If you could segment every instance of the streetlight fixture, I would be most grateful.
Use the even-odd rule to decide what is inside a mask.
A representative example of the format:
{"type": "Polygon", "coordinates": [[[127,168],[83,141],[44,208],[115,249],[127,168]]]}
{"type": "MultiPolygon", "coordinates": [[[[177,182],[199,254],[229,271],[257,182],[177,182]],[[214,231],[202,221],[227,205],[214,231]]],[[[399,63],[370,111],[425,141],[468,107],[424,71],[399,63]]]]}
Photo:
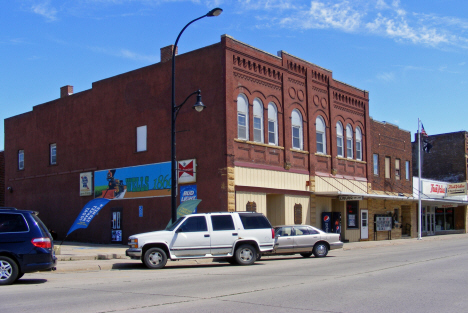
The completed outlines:
{"type": "Polygon", "coordinates": [[[204,15],[189,22],[180,32],[175,42],[172,53],[172,136],[171,143],[172,141],[171,158],[171,215],[172,223],[176,222],[177,216],[176,208],[177,206],[177,199],[176,195],[177,185],[176,158],[176,134],[175,123],[179,110],[192,95],[197,94],[197,102],[193,107],[197,112],[201,112],[205,107],[201,101],[201,90],[196,91],[189,95],[181,105],[177,106],[175,102],[175,53],[177,49],[177,45],[180,38],[182,34],[188,26],[196,21],[206,17],[218,16],[224,11],[220,8],[214,8],[204,15]]]}

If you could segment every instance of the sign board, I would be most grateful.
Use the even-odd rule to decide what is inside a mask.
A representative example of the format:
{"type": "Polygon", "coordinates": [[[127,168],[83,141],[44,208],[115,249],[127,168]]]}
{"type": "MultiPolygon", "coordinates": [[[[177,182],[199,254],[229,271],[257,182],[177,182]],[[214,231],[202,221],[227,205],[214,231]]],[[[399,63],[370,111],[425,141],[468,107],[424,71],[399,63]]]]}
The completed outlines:
{"type": "Polygon", "coordinates": [[[467,186],[466,182],[462,183],[455,183],[447,184],[447,194],[448,196],[459,195],[466,195],[467,193],[467,186]]]}
{"type": "Polygon", "coordinates": [[[423,186],[422,191],[424,195],[431,196],[441,197],[445,196],[446,192],[447,185],[446,183],[438,182],[433,182],[423,181],[422,184],[423,186]]]}
{"type": "Polygon", "coordinates": [[[92,194],[92,172],[86,172],[80,174],[80,196],[91,196],[92,194]]]}
{"type": "Polygon", "coordinates": [[[182,185],[184,186],[180,186],[180,203],[190,200],[196,200],[197,198],[197,186],[195,185],[182,185]]]}
{"type": "Polygon", "coordinates": [[[391,231],[392,229],[392,217],[388,216],[376,216],[375,219],[375,230],[378,231],[391,231]]]}
{"type": "Polygon", "coordinates": [[[139,217],[143,217],[143,206],[139,206],[139,217]]]}
{"type": "Polygon", "coordinates": [[[339,200],[342,201],[356,201],[363,200],[363,197],[361,196],[339,196],[339,200]]]}
{"type": "Polygon", "coordinates": [[[178,164],[177,168],[178,170],[178,184],[195,183],[196,181],[196,159],[189,159],[191,160],[187,160],[179,161],[178,164]]]}
{"type": "Polygon", "coordinates": [[[104,198],[112,200],[121,199],[143,198],[167,196],[171,195],[171,162],[165,162],[163,163],[158,163],[131,167],[117,168],[99,171],[94,172],[94,192],[95,198],[104,198]]]}

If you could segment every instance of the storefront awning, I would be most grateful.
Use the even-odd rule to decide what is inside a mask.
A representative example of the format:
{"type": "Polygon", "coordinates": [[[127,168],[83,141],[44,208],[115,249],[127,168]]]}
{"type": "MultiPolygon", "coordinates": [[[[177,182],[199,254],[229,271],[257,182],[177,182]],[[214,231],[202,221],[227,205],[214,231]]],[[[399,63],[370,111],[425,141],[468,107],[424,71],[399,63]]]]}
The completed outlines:
{"type": "Polygon", "coordinates": [[[339,191],[324,191],[322,192],[312,192],[312,194],[314,194],[318,196],[327,196],[331,197],[346,196],[361,197],[366,198],[370,198],[386,200],[390,200],[411,201],[416,201],[418,200],[412,197],[400,196],[390,195],[378,194],[356,193],[347,192],[339,191]]]}

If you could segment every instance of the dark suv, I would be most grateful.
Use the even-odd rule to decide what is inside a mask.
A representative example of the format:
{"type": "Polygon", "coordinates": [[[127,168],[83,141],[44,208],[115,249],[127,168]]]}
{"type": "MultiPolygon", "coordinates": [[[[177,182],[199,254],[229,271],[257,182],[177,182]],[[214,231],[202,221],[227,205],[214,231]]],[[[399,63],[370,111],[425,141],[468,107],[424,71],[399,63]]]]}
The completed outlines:
{"type": "Polygon", "coordinates": [[[18,210],[14,208],[8,208],[0,207],[0,285],[7,285],[13,283],[24,275],[24,273],[55,269],[57,261],[53,248],[53,243],[51,235],[42,221],[38,218],[38,212],[22,210],[18,210]]]}

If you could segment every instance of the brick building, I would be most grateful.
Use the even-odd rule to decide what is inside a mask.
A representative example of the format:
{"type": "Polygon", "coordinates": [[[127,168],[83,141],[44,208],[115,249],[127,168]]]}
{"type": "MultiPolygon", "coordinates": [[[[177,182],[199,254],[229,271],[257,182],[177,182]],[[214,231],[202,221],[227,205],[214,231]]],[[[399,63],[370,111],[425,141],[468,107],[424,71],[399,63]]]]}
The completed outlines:
{"type": "MultiPolygon", "coordinates": [[[[219,43],[176,56],[176,103],[181,103],[193,91],[200,89],[206,109],[199,114],[184,105],[177,119],[177,160],[194,160],[196,177],[196,196],[202,200],[197,212],[254,210],[264,213],[273,224],[309,224],[321,227],[322,218],[327,214],[336,214],[343,240],[354,241],[368,239],[369,229],[360,230],[369,221],[362,218],[362,212],[376,212],[381,202],[397,193],[408,191],[406,181],[390,183],[389,187],[377,179],[374,184],[383,188],[384,195],[370,190],[375,178],[372,173],[371,124],[368,92],[335,80],[331,71],[281,51],[276,56],[223,35],[219,43]]],[[[5,140],[6,182],[14,191],[6,195],[6,205],[39,210],[45,223],[63,238],[83,206],[94,198],[92,192],[79,192],[93,180],[94,197],[123,198],[111,201],[94,219],[87,230],[78,230],[70,235],[69,240],[100,242],[123,241],[131,234],[164,228],[170,219],[170,186],[164,173],[153,180],[140,171],[154,165],[163,171],[171,156],[170,127],[171,64],[169,55],[173,46],[160,49],[162,62],[93,83],[92,89],[74,94],[71,86],[61,87],[61,98],[33,107],[32,111],[5,120],[5,140]],[[111,235],[117,226],[122,233],[117,239],[111,235]],[[127,172],[134,176],[120,176],[127,172]]],[[[182,183],[178,188],[178,194],[184,194],[182,183]]],[[[403,178],[407,174],[402,167],[403,178]]]]}
{"type": "MultiPolygon", "coordinates": [[[[465,130],[457,132],[427,136],[421,144],[421,162],[422,166],[421,177],[422,184],[421,188],[422,208],[422,234],[426,235],[458,233],[465,233],[468,231],[467,200],[466,184],[468,179],[468,134],[465,130]],[[423,147],[429,143],[429,149],[423,147]]],[[[419,191],[418,168],[418,137],[415,133],[415,140],[412,144],[412,158],[415,166],[413,167],[414,185],[415,190],[419,191]]]]}
{"type": "Polygon", "coordinates": [[[385,231],[374,232],[374,225],[372,222],[375,215],[391,215],[395,222],[394,226],[391,231],[391,237],[396,239],[404,236],[417,237],[417,206],[413,196],[412,167],[412,154],[411,135],[409,131],[402,130],[397,126],[387,122],[382,122],[371,120],[372,152],[372,193],[380,195],[384,198],[374,198],[369,201],[369,218],[371,222],[369,223],[370,233],[374,233],[377,239],[386,239],[389,233],[385,231]]]}
{"type": "Polygon", "coordinates": [[[0,207],[5,206],[5,193],[6,189],[5,184],[5,166],[4,151],[0,151],[0,207]]]}

